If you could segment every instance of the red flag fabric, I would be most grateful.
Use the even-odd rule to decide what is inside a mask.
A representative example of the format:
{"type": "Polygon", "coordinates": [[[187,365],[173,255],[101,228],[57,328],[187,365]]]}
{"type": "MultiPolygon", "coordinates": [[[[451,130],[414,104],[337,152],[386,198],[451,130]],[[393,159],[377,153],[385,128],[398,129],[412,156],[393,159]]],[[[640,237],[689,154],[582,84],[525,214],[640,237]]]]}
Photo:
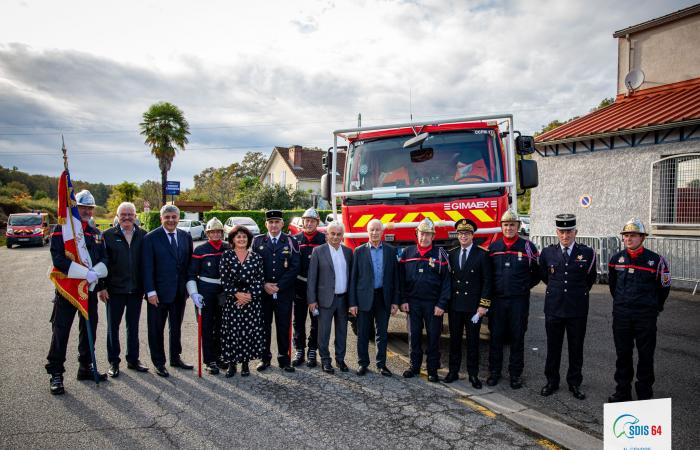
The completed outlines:
{"type": "MultiPolygon", "coordinates": [[[[84,238],[83,230],[77,207],[73,188],[68,170],[65,170],[61,175],[58,186],[58,205],[57,210],[58,222],[62,227],[62,234],[66,258],[90,268],[91,264],[84,238]]],[[[89,285],[86,279],[69,278],[54,266],[48,276],[60,294],[75,306],[85,319],[88,319],[88,293],[89,285]]]]}

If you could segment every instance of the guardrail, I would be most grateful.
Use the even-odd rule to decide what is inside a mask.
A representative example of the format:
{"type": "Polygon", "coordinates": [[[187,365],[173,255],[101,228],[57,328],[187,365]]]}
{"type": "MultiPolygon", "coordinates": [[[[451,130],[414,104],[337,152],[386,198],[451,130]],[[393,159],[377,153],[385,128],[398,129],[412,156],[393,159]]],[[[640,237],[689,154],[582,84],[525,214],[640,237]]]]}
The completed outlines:
{"type": "MultiPolygon", "coordinates": [[[[694,284],[693,295],[697,292],[700,281],[700,239],[692,238],[664,237],[649,236],[645,240],[643,246],[665,257],[670,265],[672,280],[680,281],[694,284]]],[[[595,250],[597,258],[597,271],[600,281],[607,282],[608,274],[608,263],[612,255],[623,249],[621,239],[617,236],[577,236],[576,241],[591,247],[595,250]]],[[[546,246],[558,243],[558,238],[553,235],[542,235],[538,236],[531,236],[530,240],[541,249],[546,246]]]]}

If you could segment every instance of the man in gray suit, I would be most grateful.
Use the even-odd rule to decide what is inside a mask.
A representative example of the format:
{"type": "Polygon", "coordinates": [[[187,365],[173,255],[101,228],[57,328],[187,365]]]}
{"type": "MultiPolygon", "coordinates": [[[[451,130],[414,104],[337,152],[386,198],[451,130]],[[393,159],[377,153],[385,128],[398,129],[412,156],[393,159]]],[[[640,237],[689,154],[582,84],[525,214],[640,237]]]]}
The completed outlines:
{"type": "Polygon", "coordinates": [[[347,295],[352,264],[352,251],[341,243],[343,239],[344,229],[342,223],[332,222],[327,229],[327,243],[317,247],[313,250],[308,272],[307,287],[307,300],[311,314],[319,316],[318,327],[318,348],[321,359],[323,372],[334,373],[328,348],[329,344],[332,321],[335,326],[335,352],[336,364],[341,371],[345,372],[349,370],[344,360],[346,348],[348,305],[347,295]]]}
{"type": "Polygon", "coordinates": [[[369,240],[367,244],[357,247],[354,253],[349,294],[350,314],[358,317],[358,342],[357,347],[359,368],[356,375],[361,376],[366,375],[369,362],[369,354],[368,350],[371,327],[376,326],[376,341],[377,351],[376,360],[377,368],[384,377],[393,375],[386,366],[387,332],[390,312],[393,316],[398,310],[398,267],[396,253],[396,248],[382,241],[383,225],[379,219],[372,219],[367,226],[369,240]]]}

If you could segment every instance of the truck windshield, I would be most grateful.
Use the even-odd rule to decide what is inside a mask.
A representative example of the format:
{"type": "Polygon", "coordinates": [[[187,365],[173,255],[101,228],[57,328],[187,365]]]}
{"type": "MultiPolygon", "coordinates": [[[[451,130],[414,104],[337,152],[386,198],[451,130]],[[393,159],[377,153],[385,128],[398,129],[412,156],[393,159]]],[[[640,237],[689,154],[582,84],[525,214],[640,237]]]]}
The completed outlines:
{"type": "Polygon", "coordinates": [[[446,186],[467,183],[503,182],[503,178],[500,147],[494,129],[471,129],[469,130],[432,134],[418,147],[405,149],[401,147],[408,137],[404,136],[353,142],[348,151],[348,162],[346,166],[345,187],[346,191],[376,191],[363,198],[426,197],[461,195],[447,189],[443,192],[399,194],[384,194],[380,191],[395,187],[446,186]]]}
{"type": "Polygon", "coordinates": [[[37,215],[28,215],[24,216],[9,216],[9,225],[14,226],[28,226],[41,225],[42,221],[41,217],[37,215]]]}

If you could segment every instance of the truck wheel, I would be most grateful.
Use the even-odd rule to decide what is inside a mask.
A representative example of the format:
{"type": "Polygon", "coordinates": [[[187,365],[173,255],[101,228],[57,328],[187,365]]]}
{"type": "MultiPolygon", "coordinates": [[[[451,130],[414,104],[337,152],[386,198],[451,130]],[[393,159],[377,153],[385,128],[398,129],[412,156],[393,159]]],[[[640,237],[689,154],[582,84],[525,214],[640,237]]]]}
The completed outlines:
{"type": "Polygon", "coordinates": [[[6,246],[9,250],[10,249],[12,248],[12,244],[9,241],[7,243],[6,241],[6,246]]]}

